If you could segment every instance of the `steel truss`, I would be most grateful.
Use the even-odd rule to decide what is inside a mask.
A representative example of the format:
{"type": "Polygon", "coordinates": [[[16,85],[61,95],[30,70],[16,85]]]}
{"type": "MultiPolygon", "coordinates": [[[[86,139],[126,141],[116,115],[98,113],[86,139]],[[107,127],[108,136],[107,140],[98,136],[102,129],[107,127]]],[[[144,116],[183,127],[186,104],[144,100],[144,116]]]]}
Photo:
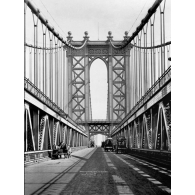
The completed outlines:
{"type": "Polygon", "coordinates": [[[165,98],[161,100],[161,102],[155,105],[148,110],[144,113],[136,118],[131,122],[124,127],[119,131],[112,135],[113,139],[117,139],[116,138],[121,135],[124,135],[128,141],[128,144],[130,148],[146,149],[155,150],[160,150],[171,151],[171,107],[170,94],[168,94],[165,98]]]}
{"type": "Polygon", "coordinates": [[[85,112],[84,103],[85,98],[84,89],[85,85],[84,76],[85,67],[84,66],[84,57],[73,57],[72,66],[72,104],[72,111],[73,117],[76,122],[78,121],[82,121],[83,120],[83,116],[85,112]]]}
{"type": "MultiPolygon", "coordinates": [[[[131,46],[123,50],[113,49],[111,45],[106,41],[93,42],[89,40],[85,47],[80,50],[76,51],[67,47],[68,68],[69,94],[69,110],[68,115],[79,124],[81,122],[86,122],[85,127],[88,132],[93,128],[100,128],[104,129],[105,127],[102,123],[102,127],[98,126],[90,126],[87,121],[91,120],[91,114],[90,91],[90,69],[91,65],[96,59],[100,59],[105,62],[107,68],[108,82],[107,120],[120,122],[124,118],[127,111],[128,104],[127,103],[127,93],[130,83],[126,79],[127,71],[129,64],[129,60],[126,59],[130,54],[130,50],[131,46]]],[[[68,37],[68,38],[73,46],[77,46],[82,45],[82,41],[74,41],[68,37]]],[[[110,122],[109,131],[113,128],[113,124],[110,122]]],[[[115,44],[121,45],[123,41],[115,42],[115,44]]],[[[110,33],[108,39],[112,38],[110,33]]],[[[83,38],[86,39],[86,37],[83,38]]]]}
{"type": "Polygon", "coordinates": [[[124,118],[126,110],[125,107],[125,100],[126,96],[125,83],[125,71],[124,56],[113,56],[113,101],[113,112],[114,114],[113,119],[119,121],[121,121],[123,117],[124,118]]]}
{"type": "Polygon", "coordinates": [[[30,103],[25,102],[24,109],[25,126],[24,131],[24,150],[26,154],[31,153],[34,151],[47,151],[51,150],[53,145],[59,145],[60,141],[71,145],[72,147],[83,146],[87,144],[86,139],[86,135],[75,130],[71,127],[63,122],[58,120],[58,119],[49,115],[35,106],[30,104],[30,103]],[[73,134],[77,136],[73,138],[73,134]]]}

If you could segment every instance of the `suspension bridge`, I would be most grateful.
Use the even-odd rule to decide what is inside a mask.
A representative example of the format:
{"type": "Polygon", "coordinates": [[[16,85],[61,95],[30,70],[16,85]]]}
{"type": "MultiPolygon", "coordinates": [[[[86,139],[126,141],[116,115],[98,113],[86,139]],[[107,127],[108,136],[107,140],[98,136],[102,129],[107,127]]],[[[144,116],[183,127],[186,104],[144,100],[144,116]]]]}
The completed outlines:
{"type": "MultiPolygon", "coordinates": [[[[147,165],[156,167],[150,163],[161,163],[168,168],[158,168],[161,172],[159,178],[143,176],[148,182],[152,181],[150,187],[158,194],[171,194],[170,179],[171,147],[171,40],[166,40],[165,18],[166,10],[166,0],[156,0],[150,8],[134,32],[130,36],[126,30],[120,41],[114,40],[114,32],[109,31],[104,41],[90,40],[90,33],[85,30],[83,39],[75,42],[73,35],[69,30],[66,38],[62,37],[34,5],[31,1],[25,0],[24,5],[24,123],[24,158],[25,166],[32,167],[38,163],[42,164],[51,160],[51,153],[54,145],[58,145],[62,142],[71,146],[73,153],[80,159],[87,158],[95,152],[99,151],[98,156],[101,150],[100,148],[90,148],[89,144],[95,135],[101,134],[116,140],[119,136],[123,136],[127,139],[126,144],[129,155],[104,154],[107,163],[111,161],[122,161],[127,169],[130,165],[129,158],[133,159],[140,163],[147,164],[145,160],[153,160],[147,165]],[[105,120],[95,119],[92,116],[90,81],[90,69],[93,62],[99,58],[105,63],[107,71],[107,114],[105,120]],[[26,35],[29,31],[32,37],[33,44],[26,41],[26,35]],[[155,44],[156,38],[160,38],[160,44],[155,44]],[[27,21],[27,14],[31,19],[31,23],[27,21]],[[161,177],[162,173],[166,175],[161,177]],[[41,39],[42,45],[39,44],[41,39]]],[[[26,194],[51,194],[48,190],[54,185],[53,194],[69,194],[80,194],[71,188],[71,182],[67,183],[69,191],[60,184],[55,184],[56,178],[49,180],[52,184],[31,188],[28,182],[28,174],[26,174],[26,194]]],[[[123,175],[119,178],[116,173],[111,176],[116,185],[115,192],[107,188],[110,194],[153,194],[146,189],[137,190],[124,179],[123,175]]],[[[95,172],[96,178],[99,178],[98,173],[103,179],[109,170],[105,172],[95,172]]],[[[80,172],[81,176],[86,177],[87,170],[80,172]]],[[[94,194],[108,194],[102,191],[94,194]]],[[[135,169],[139,174],[144,175],[141,171],[135,169]]],[[[93,177],[88,173],[88,179],[93,177]]],[[[62,173],[67,175],[69,171],[62,173]]]]}

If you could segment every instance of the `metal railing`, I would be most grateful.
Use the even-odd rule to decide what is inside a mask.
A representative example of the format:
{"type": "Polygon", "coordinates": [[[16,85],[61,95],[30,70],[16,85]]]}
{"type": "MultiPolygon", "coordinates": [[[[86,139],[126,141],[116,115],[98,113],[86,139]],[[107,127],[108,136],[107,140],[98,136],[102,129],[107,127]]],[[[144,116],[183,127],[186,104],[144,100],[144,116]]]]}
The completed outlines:
{"type": "Polygon", "coordinates": [[[61,116],[65,116],[67,118],[68,115],[60,108],[48,97],[38,88],[28,79],[26,78],[24,78],[24,88],[29,92],[35,96],[41,101],[48,106],[53,110],[59,114],[61,116]]]}
{"type": "Polygon", "coordinates": [[[66,113],[59,107],[48,97],[38,88],[28,79],[26,78],[24,78],[24,86],[25,90],[32,94],[34,96],[50,108],[57,113],[58,113],[58,115],[62,117],[66,120],[72,124],[76,127],[83,132],[83,129],[78,126],[68,115],[67,113],[66,113]]]}
{"type": "Polygon", "coordinates": [[[136,104],[130,111],[127,115],[113,131],[112,133],[113,133],[123,124],[141,107],[158,91],[171,79],[171,65],[161,76],[152,86],[145,94],[136,104]]]}

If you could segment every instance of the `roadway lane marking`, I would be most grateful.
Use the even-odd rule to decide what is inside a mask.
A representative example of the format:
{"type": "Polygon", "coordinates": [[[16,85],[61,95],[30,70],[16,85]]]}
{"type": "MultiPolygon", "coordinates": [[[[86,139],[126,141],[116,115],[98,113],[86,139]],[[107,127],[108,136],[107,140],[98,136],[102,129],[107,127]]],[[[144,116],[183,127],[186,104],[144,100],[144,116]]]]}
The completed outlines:
{"type": "Polygon", "coordinates": [[[129,187],[123,179],[116,175],[112,175],[113,179],[116,184],[117,189],[119,194],[123,194],[134,195],[132,191],[131,191],[129,187]]]}
{"type": "Polygon", "coordinates": [[[136,171],[141,175],[143,176],[151,182],[155,184],[155,186],[156,184],[158,188],[162,189],[162,190],[167,192],[170,193],[171,193],[171,189],[166,186],[163,186],[162,183],[151,177],[150,175],[146,174],[145,174],[142,170],[140,174],[140,169],[136,168],[135,166],[128,162],[123,159],[115,154],[114,154],[115,156],[130,167],[136,171]]]}
{"type": "Polygon", "coordinates": [[[149,167],[153,169],[158,171],[159,172],[169,176],[170,178],[171,176],[170,171],[169,171],[165,168],[158,166],[148,162],[146,162],[143,160],[138,159],[130,156],[128,155],[124,155],[123,153],[123,157],[124,156],[139,163],[149,167]],[[159,168],[156,168],[157,167],[159,168]],[[161,170],[162,169],[164,170],[161,170]]]}
{"type": "Polygon", "coordinates": [[[105,152],[104,151],[104,155],[107,163],[109,167],[110,167],[116,170],[117,169],[111,161],[105,152]]]}
{"type": "MultiPolygon", "coordinates": [[[[118,193],[120,194],[118,195],[134,195],[133,193],[125,181],[120,177],[116,175],[112,175],[112,177],[116,185],[118,193]]],[[[104,155],[107,163],[109,167],[114,168],[117,172],[117,168],[113,165],[115,164],[112,164],[110,159],[106,153],[104,151],[104,155]]]]}
{"type": "MultiPolygon", "coordinates": [[[[132,157],[131,155],[131,159],[133,159],[139,161],[143,164],[148,166],[152,166],[157,167],[164,170],[168,172],[169,172],[171,171],[166,168],[164,168],[160,166],[158,166],[152,163],[139,159],[135,157],[132,157]]],[[[125,155],[126,157],[130,158],[130,156],[128,155],[129,156],[125,155]]]]}

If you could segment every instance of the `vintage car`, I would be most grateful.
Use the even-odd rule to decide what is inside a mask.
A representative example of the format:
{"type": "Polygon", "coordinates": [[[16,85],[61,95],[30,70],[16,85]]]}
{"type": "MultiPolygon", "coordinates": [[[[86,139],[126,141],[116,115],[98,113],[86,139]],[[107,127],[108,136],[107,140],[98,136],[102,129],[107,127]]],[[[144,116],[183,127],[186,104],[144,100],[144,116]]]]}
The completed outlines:
{"type": "Polygon", "coordinates": [[[58,146],[54,144],[52,148],[51,157],[51,159],[57,159],[62,157],[63,155],[65,159],[66,157],[69,158],[71,157],[71,151],[70,147],[66,144],[64,144],[60,146],[58,146]]]}
{"type": "Polygon", "coordinates": [[[123,136],[119,136],[121,137],[118,137],[116,141],[116,145],[115,152],[117,153],[121,152],[119,153],[126,153],[127,151],[126,142],[126,138],[123,136]]]}
{"type": "Polygon", "coordinates": [[[112,138],[109,138],[105,140],[104,146],[104,150],[107,151],[113,151],[114,150],[113,146],[113,142],[112,138]]]}

